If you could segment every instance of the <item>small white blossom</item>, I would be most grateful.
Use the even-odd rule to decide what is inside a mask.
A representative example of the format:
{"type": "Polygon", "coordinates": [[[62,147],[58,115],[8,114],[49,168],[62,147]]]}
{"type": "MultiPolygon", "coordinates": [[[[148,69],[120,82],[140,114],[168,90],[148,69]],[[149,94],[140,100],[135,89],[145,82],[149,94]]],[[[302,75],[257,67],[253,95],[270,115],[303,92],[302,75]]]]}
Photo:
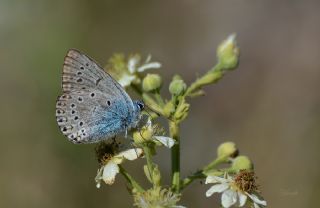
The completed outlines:
{"type": "Polygon", "coordinates": [[[238,205],[238,207],[243,207],[246,203],[248,198],[251,198],[250,199],[254,205],[255,208],[259,208],[261,206],[259,205],[266,206],[267,204],[268,203],[264,200],[259,199],[257,195],[241,190],[237,185],[233,178],[228,175],[224,178],[216,176],[207,176],[206,180],[206,184],[210,183],[214,183],[216,185],[214,185],[206,192],[206,196],[209,197],[215,193],[222,193],[221,199],[221,203],[224,208],[228,208],[234,205],[238,205]]]}
{"type": "Polygon", "coordinates": [[[149,55],[143,64],[140,64],[140,56],[134,55],[136,56],[131,57],[128,62],[128,71],[132,74],[133,74],[137,72],[143,72],[149,69],[156,69],[161,67],[161,64],[158,62],[150,62],[151,60],[151,55],[149,55]]]}
{"type": "Polygon", "coordinates": [[[106,184],[111,185],[114,183],[116,175],[119,173],[119,166],[117,166],[126,160],[134,160],[142,156],[143,152],[141,148],[130,148],[132,149],[127,149],[116,154],[107,160],[103,166],[98,170],[95,180],[97,184],[96,187],[100,189],[101,183],[103,180],[106,184]]]}
{"type": "Polygon", "coordinates": [[[130,86],[132,82],[139,82],[141,81],[137,74],[145,71],[149,69],[156,69],[161,67],[161,64],[158,62],[150,62],[151,58],[149,55],[145,62],[141,64],[141,59],[139,55],[133,55],[135,56],[130,57],[127,64],[127,71],[123,72],[122,73],[118,79],[119,84],[124,87],[130,86]]]}
{"type": "Polygon", "coordinates": [[[131,75],[126,73],[124,73],[118,81],[118,82],[121,86],[126,87],[130,85],[136,78],[136,76],[135,75],[131,75]]]}

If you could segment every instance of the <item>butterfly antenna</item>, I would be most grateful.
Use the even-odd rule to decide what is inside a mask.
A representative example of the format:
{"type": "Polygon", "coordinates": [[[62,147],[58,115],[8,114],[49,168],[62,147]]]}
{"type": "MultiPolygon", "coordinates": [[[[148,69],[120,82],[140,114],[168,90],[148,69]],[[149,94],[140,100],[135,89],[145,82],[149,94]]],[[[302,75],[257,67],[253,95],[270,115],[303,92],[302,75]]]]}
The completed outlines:
{"type": "MultiPolygon", "coordinates": [[[[157,111],[153,109],[147,105],[145,105],[148,109],[155,113],[157,116],[161,116],[161,114],[157,111]]],[[[150,114],[146,109],[145,107],[145,111],[151,116],[150,114]]]]}

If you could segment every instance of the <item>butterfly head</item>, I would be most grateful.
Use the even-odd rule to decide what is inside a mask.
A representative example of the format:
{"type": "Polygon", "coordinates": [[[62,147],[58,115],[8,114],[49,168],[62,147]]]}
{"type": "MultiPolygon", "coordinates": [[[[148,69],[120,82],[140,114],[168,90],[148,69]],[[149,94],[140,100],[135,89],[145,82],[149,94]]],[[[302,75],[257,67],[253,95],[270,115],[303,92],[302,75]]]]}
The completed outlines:
{"type": "Polygon", "coordinates": [[[144,102],[140,100],[137,100],[133,101],[133,102],[136,110],[140,112],[143,110],[144,110],[145,106],[144,102]]]}

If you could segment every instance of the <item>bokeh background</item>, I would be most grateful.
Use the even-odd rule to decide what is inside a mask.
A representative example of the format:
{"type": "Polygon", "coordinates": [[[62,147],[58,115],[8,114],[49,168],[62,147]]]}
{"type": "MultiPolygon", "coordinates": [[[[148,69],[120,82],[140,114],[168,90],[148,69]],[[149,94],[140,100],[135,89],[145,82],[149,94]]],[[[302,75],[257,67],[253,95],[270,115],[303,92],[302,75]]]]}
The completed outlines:
{"type": "MultiPolygon", "coordinates": [[[[206,96],[191,101],[192,106],[189,118],[182,125],[182,172],[184,176],[207,163],[215,156],[217,147],[221,142],[229,140],[236,142],[242,154],[248,155],[254,162],[262,192],[271,207],[318,207],[320,191],[320,168],[319,164],[320,150],[320,92],[320,1],[273,0],[162,1],[141,0],[137,1],[114,0],[104,1],[75,0],[65,1],[34,0],[26,1],[0,0],[0,72],[1,108],[0,129],[0,207],[78,207],[131,207],[132,201],[124,186],[125,181],[119,176],[115,185],[95,189],[94,178],[98,165],[95,159],[92,145],[74,145],[67,141],[59,131],[55,119],[55,101],[60,92],[60,79],[63,60],[68,48],[76,48],[88,54],[103,65],[114,52],[152,54],[154,59],[163,63],[163,68],[158,71],[165,78],[163,92],[167,93],[167,86],[172,76],[178,72],[188,83],[214,66],[216,46],[230,33],[236,32],[238,43],[241,48],[241,63],[237,70],[228,74],[217,85],[206,87],[206,96]]],[[[209,187],[200,183],[195,183],[185,191],[180,204],[190,207],[217,207],[218,196],[206,198],[204,194],[209,187]]],[[[156,158],[164,172],[170,174],[169,151],[162,150],[156,158]]],[[[142,180],[141,161],[125,164],[133,175],[142,180]]]]}

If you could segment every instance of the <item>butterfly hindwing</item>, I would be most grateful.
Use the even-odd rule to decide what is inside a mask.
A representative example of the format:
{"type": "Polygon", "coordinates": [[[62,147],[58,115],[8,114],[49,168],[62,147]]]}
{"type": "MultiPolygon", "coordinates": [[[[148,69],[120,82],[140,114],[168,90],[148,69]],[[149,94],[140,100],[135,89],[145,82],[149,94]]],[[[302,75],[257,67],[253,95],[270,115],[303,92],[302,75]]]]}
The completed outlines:
{"type": "Polygon", "coordinates": [[[123,128],[123,124],[126,118],[125,106],[126,104],[116,97],[105,94],[97,90],[84,90],[82,91],[74,91],[71,93],[64,94],[58,98],[56,106],[56,116],[58,124],[63,134],[68,137],[69,140],[75,143],[91,143],[96,142],[104,138],[109,138],[119,133],[123,128]]]}

